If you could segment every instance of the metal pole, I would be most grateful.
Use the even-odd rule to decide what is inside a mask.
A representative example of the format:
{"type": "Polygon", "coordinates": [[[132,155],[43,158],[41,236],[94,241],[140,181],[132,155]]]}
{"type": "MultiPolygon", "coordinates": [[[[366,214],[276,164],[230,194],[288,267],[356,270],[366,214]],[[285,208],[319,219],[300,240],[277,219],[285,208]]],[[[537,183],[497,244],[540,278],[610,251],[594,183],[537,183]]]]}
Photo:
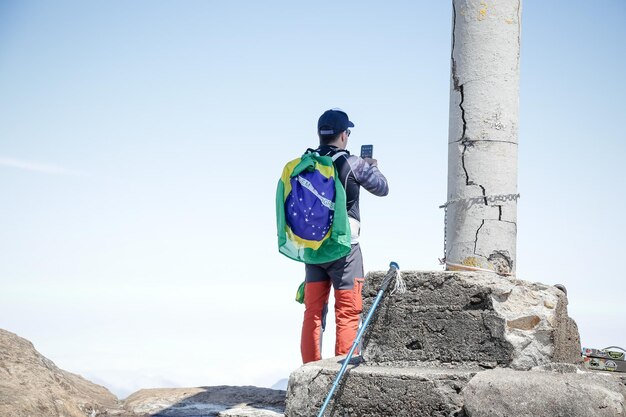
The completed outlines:
{"type": "Polygon", "coordinates": [[[339,371],[327,396],[319,412],[318,417],[323,417],[325,411],[330,402],[349,363],[357,347],[364,332],[365,331],[374,312],[382,298],[384,293],[391,281],[395,276],[395,272],[399,270],[398,264],[394,262],[391,262],[389,271],[388,271],[376,297],[369,311],[365,320],[362,324],[353,343],[351,348],[343,362],[342,366],[339,371]]]}

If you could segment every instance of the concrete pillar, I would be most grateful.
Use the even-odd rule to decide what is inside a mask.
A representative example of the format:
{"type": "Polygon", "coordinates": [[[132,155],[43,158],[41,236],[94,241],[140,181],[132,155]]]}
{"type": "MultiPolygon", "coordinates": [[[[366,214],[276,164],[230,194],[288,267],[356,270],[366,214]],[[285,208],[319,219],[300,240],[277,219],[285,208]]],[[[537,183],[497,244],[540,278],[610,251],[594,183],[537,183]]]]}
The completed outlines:
{"type": "Polygon", "coordinates": [[[448,188],[446,205],[445,250],[446,269],[450,270],[471,269],[488,269],[504,275],[514,274],[516,265],[517,199],[517,169],[521,0],[453,0],[453,16],[449,134],[448,145],[448,188]]]}

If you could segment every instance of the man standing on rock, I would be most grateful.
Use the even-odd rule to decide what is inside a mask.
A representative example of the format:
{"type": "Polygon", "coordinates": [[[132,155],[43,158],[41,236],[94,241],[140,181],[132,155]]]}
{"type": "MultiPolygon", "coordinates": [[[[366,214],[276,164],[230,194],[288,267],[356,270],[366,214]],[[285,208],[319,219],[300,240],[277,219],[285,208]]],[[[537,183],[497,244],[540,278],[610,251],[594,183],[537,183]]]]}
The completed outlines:
{"type": "Polygon", "coordinates": [[[321,360],[321,344],[331,286],[334,288],[336,328],[335,355],[339,356],[348,353],[357,334],[362,306],[362,287],[364,279],[364,271],[361,251],[358,241],[360,226],[359,196],[361,186],[374,195],[385,197],[388,193],[388,184],[386,178],[378,169],[376,160],[371,158],[363,158],[349,153],[346,149],[351,127],[355,126],[349,119],[347,114],[339,109],[332,109],[323,113],[318,121],[319,148],[315,151],[322,156],[333,156],[339,152],[343,152],[334,162],[340,180],[346,191],[347,210],[351,228],[351,250],[348,255],[335,261],[321,264],[305,264],[305,309],[301,340],[301,351],[303,363],[321,360]]]}

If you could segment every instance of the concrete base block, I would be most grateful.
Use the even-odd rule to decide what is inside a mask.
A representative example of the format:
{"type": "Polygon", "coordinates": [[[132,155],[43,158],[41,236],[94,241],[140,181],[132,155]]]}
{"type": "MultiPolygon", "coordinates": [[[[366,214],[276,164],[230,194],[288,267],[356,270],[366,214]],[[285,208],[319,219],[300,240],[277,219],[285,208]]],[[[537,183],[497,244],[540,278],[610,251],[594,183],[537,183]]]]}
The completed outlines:
{"type": "MultiPolygon", "coordinates": [[[[349,365],[340,385],[325,415],[330,416],[376,417],[385,416],[421,416],[442,417],[453,416],[462,409],[462,400],[459,393],[476,373],[476,369],[457,369],[430,366],[402,368],[398,367],[368,366],[362,365],[349,365]]],[[[285,415],[289,417],[308,417],[317,415],[341,366],[341,357],[311,363],[303,366],[290,375],[285,415]]]]}
{"type": "MultiPolygon", "coordinates": [[[[403,276],[408,291],[403,294],[389,294],[381,301],[365,333],[362,350],[364,359],[357,365],[350,365],[325,416],[360,417],[401,416],[464,417],[557,416],[580,417],[620,415],[625,400],[620,382],[611,378],[597,381],[594,376],[578,374],[581,361],[579,334],[575,323],[567,314],[567,297],[562,291],[552,286],[501,277],[492,273],[456,272],[424,272],[404,271],[403,276]],[[577,414],[554,414],[556,407],[542,407],[542,402],[555,402],[554,392],[558,392],[562,408],[577,395],[567,388],[574,385],[580,390],[593,385],[593,392],[580,407],[568,407],[577,414]],[[510,401],[519,402],[524,398],[532,398],[536,406],[532,414],[523,414],[524,405],[511,411],[510,401]]],[[[339,357],[305,365],[291,374],[287,394],[286,417],[300,417],[317,415],[341,365],[339,357]]],[[[369,311],[385,274],[377,272],[368,274],[363,292],[365,315],[369,311]]]]}
{"type": "MultiPolygon", "coordinates": [[[[567,298],[563,292],[553,286],[502,277],[492,273],[404,271],[402,275],[407,285],[407,293],[386,296],[380,304],[366,332],[363,343],[363,356],[368,364],[411,365],[427,361],[436,363],[471,364],[485,368],[505,366],[523,370],[551,362],[581,363],[579,335],[576,324],[567,314],[567,298]]],[[[368,273],[364,290],[364,312],[368,311],[379,289],[384,272],[368,273]]]]}

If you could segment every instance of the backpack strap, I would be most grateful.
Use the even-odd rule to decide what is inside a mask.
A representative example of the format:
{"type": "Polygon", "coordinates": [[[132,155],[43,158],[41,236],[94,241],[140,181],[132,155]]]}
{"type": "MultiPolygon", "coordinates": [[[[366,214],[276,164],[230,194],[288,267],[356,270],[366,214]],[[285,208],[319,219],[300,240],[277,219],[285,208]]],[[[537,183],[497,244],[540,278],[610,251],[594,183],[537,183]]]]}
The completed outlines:
{"type": "Polygon", "coordinates": [[[337,159],[343,155],[347,155],[347,152],[345,151],[338,151],[331,157],[333,162],[336,162],[337,159]]]}

